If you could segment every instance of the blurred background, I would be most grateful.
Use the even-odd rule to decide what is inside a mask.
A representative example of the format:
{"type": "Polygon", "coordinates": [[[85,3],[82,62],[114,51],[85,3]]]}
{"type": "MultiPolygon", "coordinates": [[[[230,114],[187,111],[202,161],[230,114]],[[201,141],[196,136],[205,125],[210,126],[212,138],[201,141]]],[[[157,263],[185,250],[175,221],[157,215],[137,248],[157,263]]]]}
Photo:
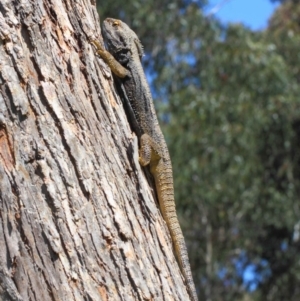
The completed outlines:
{"type": "Polygon", "coordinates": [[[300,182],[300,6],[299,1],[241,0],[193,0],[115,0],[111,1],[99,1],[98,8],[102,20],[107,17],[119,18],[129,24],[138,35],[145,47],[144,65],[161,123],[170,150],[174,170],[176,203],[189,251],[191,264],[200,300],[211,301],[300,301],[300,182]]]}

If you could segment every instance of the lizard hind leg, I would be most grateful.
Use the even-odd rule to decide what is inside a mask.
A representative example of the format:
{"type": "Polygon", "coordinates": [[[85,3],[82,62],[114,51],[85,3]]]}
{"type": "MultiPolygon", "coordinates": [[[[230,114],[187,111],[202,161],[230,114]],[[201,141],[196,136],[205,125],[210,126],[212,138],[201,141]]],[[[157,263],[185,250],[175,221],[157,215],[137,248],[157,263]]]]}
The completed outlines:
{"type": "Polygon", "coordinates": [[[141,144],[139,151],[139,161],[142,166],[145,166],[149,164],[151,160],[151,137],[147,134],[143,134],[140,139],[140,146],[141,144]]]}
{"type": "Polygon", "coordinates": [[[150,170],[152,173],[155,172],[156,168],[160,161],[163,156],[163,153],[159,151],[159,147],[158,145],[151,136],[147,134],[143,134],[140,139],[139,160],[140,164],[143,166],[150,164],[150,170]]]}

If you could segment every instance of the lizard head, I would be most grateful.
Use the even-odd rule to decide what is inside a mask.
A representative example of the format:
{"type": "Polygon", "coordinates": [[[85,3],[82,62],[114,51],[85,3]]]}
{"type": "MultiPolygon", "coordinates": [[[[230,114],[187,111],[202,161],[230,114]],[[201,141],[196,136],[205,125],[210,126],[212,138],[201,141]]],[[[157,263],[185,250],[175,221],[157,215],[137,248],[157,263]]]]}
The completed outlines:
{"type": "Polygon", "coordinates": [[[136,34],[130,29],[128,25],[121,21],[116,19],[108,18],[103,21],[103,36],[109,52],[122,64],[126,64],[130,59],[135,52],[142,58],[143,52],[143,48],[136,34]]]}

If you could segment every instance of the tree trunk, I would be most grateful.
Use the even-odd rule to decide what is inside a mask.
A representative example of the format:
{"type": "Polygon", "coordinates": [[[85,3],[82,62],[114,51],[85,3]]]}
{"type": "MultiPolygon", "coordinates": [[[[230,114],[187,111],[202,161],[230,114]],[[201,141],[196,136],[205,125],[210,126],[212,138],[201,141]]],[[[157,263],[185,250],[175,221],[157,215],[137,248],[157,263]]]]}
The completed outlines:
{"type": "Polygon", "coordinates": [[[110,71],[88,42],[88,37],[96,37],[101,40],[98,16],[94,2],[86,0],[2,0],[0,6],[0,86],[0,275],[0,300],[125,300],[189,300],[172,248],[170,237],[157,205],[151,178],[147,178],[147,170],[141,168],[138,162],[137,140],[129,125],[120,100],[115,91],[110,71]]]}

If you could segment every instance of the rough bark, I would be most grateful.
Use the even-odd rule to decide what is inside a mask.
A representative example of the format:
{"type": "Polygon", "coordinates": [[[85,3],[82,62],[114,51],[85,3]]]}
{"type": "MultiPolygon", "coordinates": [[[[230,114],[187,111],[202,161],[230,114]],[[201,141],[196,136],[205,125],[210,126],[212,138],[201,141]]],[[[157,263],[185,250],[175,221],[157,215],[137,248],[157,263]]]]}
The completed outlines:
{"type": "Polygon", "coordinates": [[[96,57],[91,46],[86,39],[91,36],[101,38],[98,16],[94,2],[86,0],[2,0],[0,6],[0,141],[0,300],[189,300],[173,251],[169,234],[158,208],[151,180],[137,162],[137,140],[131,130],[121,102],[114,88],[111,74],[101,59],[96,57]]]}

